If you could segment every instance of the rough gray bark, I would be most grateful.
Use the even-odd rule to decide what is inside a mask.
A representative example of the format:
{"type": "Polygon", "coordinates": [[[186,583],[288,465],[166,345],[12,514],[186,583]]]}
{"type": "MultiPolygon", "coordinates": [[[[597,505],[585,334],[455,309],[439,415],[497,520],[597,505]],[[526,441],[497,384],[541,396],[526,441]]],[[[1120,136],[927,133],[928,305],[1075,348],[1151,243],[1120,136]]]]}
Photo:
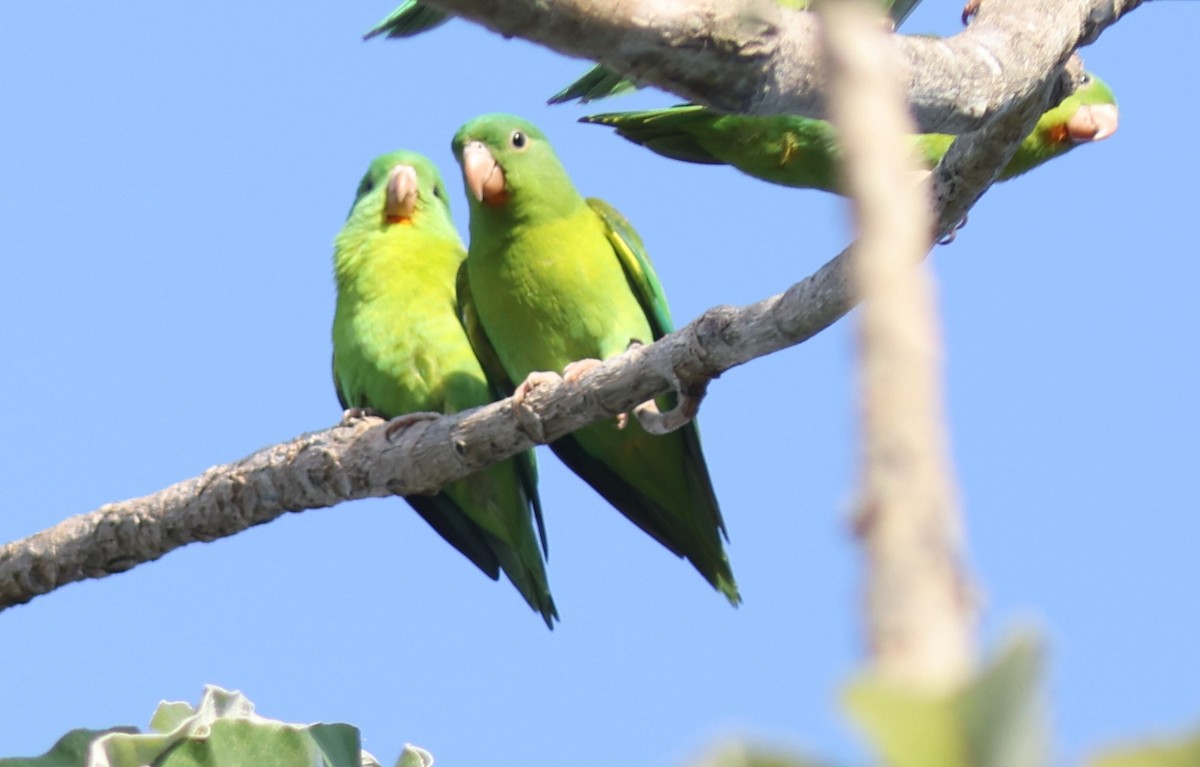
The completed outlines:
{"type": "MultiPolygon", "coordinates": [[[[690,393],[702,391],[708,379],[733,366],[806,340],[838,320],[857,302],[848,280],[848,249],[784,293],[742,308],[719,307],[708,311],[689,326],[649,346],[633,350],[593,370],[574,384],[541,388],[528,397],[528,412],[518,417],[508,400],[455,416],[416,423],[393,443],[384,438],[384,426],[373,419],[302,436],[142,498],[108,505],[0,548],[0,609],[25,602],[68,583],[124,571],[189,543],[215,540],[292,511],[328,506],[362,497],[431,492],[465,474],[590,423],[621,413],[677,384],[690,393]]],[[[950,232],[990,184],[1049,101],[1074,76],[1072,67],[1043,70],[1033,96],[956,142],[934,173],[935,239],[950,232]]],[[[538,22],[530,30],[589,39],[586,29],[623,50],[614,37],[612,12],[650,8],[647,2],[602,3],[570,0],[452,0],[463,5],[538,22]]],[[[681,21],[696,4],[671,3],[653,19],[655,23],[678,22],[675,34],[696,33],[692,47],[663,46],[661,50],[691,51],[701,68],[718,66],[708,35],[719,0],[704,0],[698,4],[711,9],[689,25],[681,21]]],[[[1117,2],[1078,31],[1094,34],[1137,2],[1117,2]]],[[[1083,0],[1063,0],[1067,28],[1078,26],[1074,13],[1093,6],[1083,0]]],[[[986,0],[997,7],[1044,6],[1031,0],[986,0]]],[[[729,93],[725,74],[716,75],[712,93],[729,93]]],[[[764,70],[778,60],[769,57],[755,65],[764,70]]],[[[436,0],[441,7],[452,7],[450,0],[436,0]]]]}
{"type": "MultiPolygon", "coordinates": [[[[501,34],[526,38],[568,55],[592,59],[693,101],[726,111],[751,114],[791,113],[814,117],[827,117],[828,76],[821,61],[817,14],[789,12],[770,0],[672,0],[422,0],[428,4],[476,21],[501,34]]],[[[1039,94],[1047,73],[1057,70],[1078,47],[1088,44],[1144,0],[985,0],[976,18],[960,34],[941,39],[895,34],[890,40],[908,85],[908,101],[921,132],[960,133],[973,130],[1039,94]]]]}

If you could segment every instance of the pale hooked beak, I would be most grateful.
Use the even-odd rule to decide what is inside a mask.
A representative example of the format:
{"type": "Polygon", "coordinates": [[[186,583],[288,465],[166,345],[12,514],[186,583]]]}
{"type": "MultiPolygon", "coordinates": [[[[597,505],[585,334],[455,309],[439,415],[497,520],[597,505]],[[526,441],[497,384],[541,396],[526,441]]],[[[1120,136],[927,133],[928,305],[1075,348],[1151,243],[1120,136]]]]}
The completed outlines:
{"type": "Polygon", "coordinates": [[[1069,138],[1074,142],[1079,143],[1099,141],[1104,139],[1116,132],[1118,125],[1118,107],[1114,104],[1082,105],[1067,122],[1067,130],[1069,138]]]}
{"type": "Polygon", "coordinates": [[[416,171],[413,166],[401,164],[393,167],[389,173],[386,184],[385,207],[385,216],[388,221],[393,222],[411,218],[418,198],[419,184],[416,171]]]}
{"type": "Polygon", "coordinates": [[[462,163],[464,178],[467,188],[477,201],[491,200],[503,194],[506,190],[504,173],[487,147],[481,141],[471,141],[462,149],[462,163]]]}

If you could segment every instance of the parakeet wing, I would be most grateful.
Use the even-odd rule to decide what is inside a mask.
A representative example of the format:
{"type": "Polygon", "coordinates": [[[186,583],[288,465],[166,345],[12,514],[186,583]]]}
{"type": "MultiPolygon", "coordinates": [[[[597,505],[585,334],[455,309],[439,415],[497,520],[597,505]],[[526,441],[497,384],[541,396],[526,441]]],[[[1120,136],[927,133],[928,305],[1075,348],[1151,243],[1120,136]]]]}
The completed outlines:
{"type": "MultiPolygon", "coordinates": [[[[456,287],[459,316],[473,350],[483,369],[495,399],[502,399],[512,395],[514,387],[480,321],[471,294],[466,262],[464,261],[457,274],[456,287]]],[[[540,498],[537,492],[537,470],[535,454],[532,450],[526,450],[515,457],[522,486],[530,499],[543,553],[548,555],[548,544],[540,498]]]]}
{"type": "Polygon", "coordinates": [[[650,323],[655,340],[673,331],[673,327],[663,289],[650,261],[640,237],[626,218],[613,207],[599,198],[587,198],[588,205],[599,215],[606,227],[608,238],[629,282],[630,286],[650,323]]]}
{"type": "MultiPolygon", "coordinates": [[[[656,340],[673,331],[673,325],[664,291],[640,237],[625,217],[611,205],[597,198],[587,198],[588,205],[600,216],[606,227],[608,238],[619,261],[634,294],[646,315],[656,340]]],[[[700,445],[698,429],[694,421],[677,431],[682,435],[688,459],[686,463],[696,487],[705,488],[709,509],[718,509],[718,504],[700,445]]],[[[676,406],[677,397],[673,392],[659,398],[660,407],[669,408],[676,406]]],[[[723,520],[716,514],[715,524],[724,536],[725,530],[723,520]]]]}
{"type": "Polygon", "coordinates": [[[619,112],[589,115],[579,118],[579,122],[604,125],[614,128],[617,134],[654,152],[670,159],[699,164],[726,164],[724,160],[717,158],[700,142],[695,134],[687,129],[690,122],[711,123],[718,114],[703,106],[692,104],[680,104],[668,108],[628,112],[619,112]]]}

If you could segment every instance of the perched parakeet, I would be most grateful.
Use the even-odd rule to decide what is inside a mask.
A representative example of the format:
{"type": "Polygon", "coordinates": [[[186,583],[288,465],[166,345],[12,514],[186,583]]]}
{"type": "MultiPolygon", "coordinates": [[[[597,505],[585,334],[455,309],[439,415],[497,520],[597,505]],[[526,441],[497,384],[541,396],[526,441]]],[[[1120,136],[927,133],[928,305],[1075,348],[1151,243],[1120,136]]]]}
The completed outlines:
{"type": "MultiPolygon", "coordinates": [[[[589,358],[603,360],[624,352],[632,342],[649,343],[672,330],[665,297],[638,235],[618,212],[600,200],[586,200],[577,192],[545,136],[529,122],[510,115],[494,114],[473,119],[458,131],[451,146],[462,167],[469,200],[471,243],[464,273],[459,280],[461,309],[479,319],[472,338],[481,359],[493,359],[510,382],[521,382],[534,371],[558,371],[574,361],[589,358]]],[[[553,442],[551,447],[563,461],[635,524],[677,555],[685,558],[734,605],[741,600],[722,544],[724,526],[694,423],[663,436],[652,436],[631,418],[624,426],[612,421],[594,424],[553,442]]],[[[674,399],[665,397],[660,404],[668,408],[674,399]]]]}
{"type": "MultiPolygon", "coordinates": [[[[682,105],[666,109],[593,115],[581,118],[581,122],[605,125],[616,129],[618,134],[665,157],[694,163],[729,164],[752,176],[780,185],[836,191],[836,172],[839,150],[833,125],[825,121],[788,115],[770,116],[723,115],[698,105],[682,105]]],[[[1008,180],[1078,146],[1106,138],[1117,129],[1118,113],[1113,93],[1101,79],[1085,73],[1078,88],[1055,107],[1044,113],[998,178],[1008,180]]],[[[912,137],[913,148],[923,164],[932,169],[946,152],[956,136],[943,134],[926,134],[912,137]]]]}
{"type": "MultiPolygon", "coordinates": [[[[558,104],[577,100],[584,103],[636,90],[641,87],[633,81],[599,63],[578,79],[548,99],[549,104],[558,104]]],[[[886,7],[892,24],[898,28],[921,0],[881,0],[881,4],[886,7]]],[[[805,11],[810,7],[811,0],[774,0],[778,6],[792,10],[805,11]]],[[[387,23],[386,19],[380,26],[387,23]]]]}
{"type": "MultiPolygon", "coordinates": [[[[388,418],[420,411],[452,413],[483,405],[495,398],[458,317],[455,280],[466,253],[451,219],[444,184],[435,166],[422,155],[400,150],[375,159],[361,182],[347,222],[336,239],[334,258],[337,298],[333,330],[333,376],[342,407],[371,409],[388,418]]],[[[437,532],[494,580],[501,569],[551,628],[557,611],[549,590],[538,538],[546,545],[532,453],[526,453],[455,482],[435,495],[410,496],[405,499],[437,532]]]]}

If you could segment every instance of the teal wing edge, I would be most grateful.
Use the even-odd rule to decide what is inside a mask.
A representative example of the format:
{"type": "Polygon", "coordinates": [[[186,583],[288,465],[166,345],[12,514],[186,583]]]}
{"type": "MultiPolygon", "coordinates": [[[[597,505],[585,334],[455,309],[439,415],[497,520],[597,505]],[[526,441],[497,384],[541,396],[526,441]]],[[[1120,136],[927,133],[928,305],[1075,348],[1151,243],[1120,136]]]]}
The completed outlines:
{"type": "Polygon", "coordinates": [[[595,198],[588,198],[588,204],[604,222],[608,238],[627,278],[629,284],[650,323],[655,341],[674,329],[664,291],[640,237],[625,217],[610,204],[595,198]]]}
{"type": "MultiPolygon", "coordinates": [[[[673,325],[664,291],[640,237],[625,217],[610,204],[595,198],[588,198],[587,202],[604,221],[610,242],[631,286],[649,321],[656,340],[673,331],[673,325]]],[[[698,426],[694,420],[677,431],[684,439],[688,456],[688,467],[697,485],[704,488],[713,509],[719,508],[711,480],[702,451],[698,426]]],[[[718,511],[716,522],[724,538],[728,540],[727,530],[718,511]]],[[[673,408],[676,403],[676,396],[672,394],[659,403],[673,408]]]]}

